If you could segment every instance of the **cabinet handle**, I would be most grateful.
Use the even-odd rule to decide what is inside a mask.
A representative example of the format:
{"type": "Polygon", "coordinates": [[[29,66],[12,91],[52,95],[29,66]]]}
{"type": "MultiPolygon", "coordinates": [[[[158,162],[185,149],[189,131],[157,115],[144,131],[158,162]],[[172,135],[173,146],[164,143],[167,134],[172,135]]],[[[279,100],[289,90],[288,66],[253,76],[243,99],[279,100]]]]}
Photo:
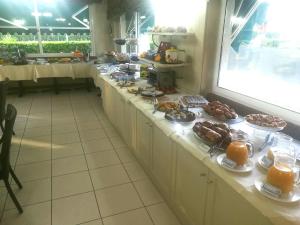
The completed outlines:
{"type": "Polygon", "coordinates": [[[208,174],[205,173],[202,173],[201,172],[200,177],[204,177],[208,174]]]}
{"type": "Polygon", "coordinates": [[[215,182],[213,180],[209,179],[207,182],[207,184],[213,184],[215,182]]]}

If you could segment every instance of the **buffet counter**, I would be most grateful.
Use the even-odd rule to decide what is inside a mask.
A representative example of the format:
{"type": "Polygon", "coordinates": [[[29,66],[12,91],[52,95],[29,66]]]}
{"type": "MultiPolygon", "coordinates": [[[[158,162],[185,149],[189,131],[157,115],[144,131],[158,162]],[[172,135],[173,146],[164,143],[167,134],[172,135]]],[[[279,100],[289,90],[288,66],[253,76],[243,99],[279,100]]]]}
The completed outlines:
{"type": "MultiPolygon", "coordinates": [[[[153,113],[153,106],[150,100],[128,93],[127,88],[120,88],[114,80],[110,79],[109,74],[100,74],[94,66],[90,69],[90,75],[94,80],[95,85],[101,88],[102,92],[103,108],[110,120],[153,181],[171,207],[176,213],[183,224],[229,225],[254,225],[258,224],[265,225],[272,224],[283,225],[300,224],[300,203],[279,203],[265,197],[255,189],[254,184],[255,179],[263,179],[267,172],[257,165],[250,173],[241,174],[230,172],[219,166],[216,161],[216,156],[211,157],[208,153],[209,147],[194,136],[192,129],[194,123],[201,118],[201,114],[197,114],[196,121],[184,125],[167,121],[164,117],[164,113],[160,112],[153,113]]],[[[240,123],[238,128],[253,132],[246,124],[240,123]]],[[[255,163],[262,153],[256,152],[253,160],[255,163]]],[[[164,97],[170,100],[178,97],[178,95],[168,95],[164,97]]],[[[139,86],[144,85],[143,81],[139,81],[139,86]]]]}
{"type": "Polygon", "coordinates": [[[36,64],[28,65],[12,65],[0,66],[0,81],[7,79],[15,81],[32,80],[37,82],[39,78],[50,78],[69,77],[74,79],[79,78],[85,78],[90,76],[90,69],[91,67],[89,63],[55,63],[51,64],[35,65],[36,64]]]}

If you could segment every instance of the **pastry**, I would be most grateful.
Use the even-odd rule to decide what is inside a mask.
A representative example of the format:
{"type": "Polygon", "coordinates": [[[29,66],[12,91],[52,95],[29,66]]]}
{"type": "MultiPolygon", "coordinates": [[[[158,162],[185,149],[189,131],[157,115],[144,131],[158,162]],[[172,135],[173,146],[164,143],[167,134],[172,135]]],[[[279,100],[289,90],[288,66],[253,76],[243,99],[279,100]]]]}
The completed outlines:
{"type": "Polygon", "coordinates": [[[180,100],[183,106],[189,108],[195,108],[200,107],[205,104],[207,103],[207,101],[204,97],[200,96],[194,96],[190,95],[192,96],[184,96],[180,97],[180,100]]]}
{"type": "Polygon", "coordinates": [[[270,115],[260,114],[250,114],[245,117],[247,122],[258,126],[272,128],[284,128],[287,124],[284,120],[279,117],[270,115]]]}
{"type": "Polygon", "coordinates": [[[226,124],[216,123],[209,121],[206,121],[202,122],[196,122],[193,128],[193,131],[201,138],[207,141],[212,144],[215,144],[222,143],[223,146],[226,146],[230,143],[232,138],[231,131],[227,125],[226,124]]]}
{"type": "Polygon", "coordinates": [[[165,112],[169,110],[175,109],[179,109],[179,104],[175,102],[170,102],[166,101],[168,102],[159,102],[157,106],[157,110],[163,112],[165,112]]]}
{"type": "Polygon", "coordinates": [[[202,106],[205,112],[210,115],[221,121],[226,121],[230,119],[236,119],[238,116],[234,109],[233,109],[229,106],[219,101],[212,101],[214,102],[210,102],[202,106]]]}

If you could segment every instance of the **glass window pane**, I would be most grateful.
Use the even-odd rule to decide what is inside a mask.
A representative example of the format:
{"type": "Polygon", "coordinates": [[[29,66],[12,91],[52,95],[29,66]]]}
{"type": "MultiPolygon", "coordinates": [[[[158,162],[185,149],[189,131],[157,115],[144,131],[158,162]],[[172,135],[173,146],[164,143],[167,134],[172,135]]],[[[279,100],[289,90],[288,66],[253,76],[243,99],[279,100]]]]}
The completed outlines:
{"type": "Polygon", "coordinates": [[[66,53],[70,53],[78,50],[82,52],[86,53],[90,51],[90,41],[89,18],[89,11],[85,4],[78,2],[53,0],[50,4],[46,4],[40,1],[38,5],[38,10],[41,15],[39,18],[40,22],[42,37],[42,44],[44,53],[57,53],[61,52],[66,53]],[[75,19],[71,16],[78,12],[75,19]]]}
{"type": "Polygon", "coordinates": [[[10,52],[14,52],[16,48],[23,50],[27,53],[39,53],[39,48],[37,31],[35,18],[35,14],[38,15],[40,25],[43,51],[45,53],[60,53],[58,52],[70,53],[76,50],[83,52],[89,52],[91,47],[91,43],[89,25],[89,11],[85,4],[78,1],[74,2],[69,0],[41,0],[37,1],[37,14],[35,12],[34,1],[16,0],[0,0],[0,47],[6,49],[10,52]],[[71,16],[77,13],[76,18],[71,16]]]}
{"type": "Polygon", "coordinates": [[[296,0],[290,0],[282,1],[278,0],[262,1],[246,1],[237,0],[229,2],[234,3],[227,10],[227,18],[230,18],[230,32],[226,32],[228,26],[224,29],[221,70],[219,76],[218,86],[239,93],[264,101],[298,112],[300,112],[300,103],[294,100],[295,96],[299,96],[300,92],[300,34],[297,23],[300,19],[299,8],[300,2],[296,0]],[[236,11],[240,5],[240,12],[236,11]]]}

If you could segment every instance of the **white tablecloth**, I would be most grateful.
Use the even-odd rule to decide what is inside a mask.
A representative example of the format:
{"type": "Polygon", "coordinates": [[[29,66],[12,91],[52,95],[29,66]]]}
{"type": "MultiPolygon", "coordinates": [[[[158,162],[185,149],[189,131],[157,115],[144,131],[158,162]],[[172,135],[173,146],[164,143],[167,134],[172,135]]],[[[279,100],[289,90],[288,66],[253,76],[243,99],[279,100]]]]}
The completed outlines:
{"type": "Polygon", "coordinates": [[[91,77],[91,71],[92,65],[87,63],[75,63],[73,64],[56,64],[34,65],[18,65],[0,66],[0,82],[6,79],[13,80],[33,80],[37,82],[39,78],[69,77],[73,79],[80,78],[84,78],[91,77]]]}

